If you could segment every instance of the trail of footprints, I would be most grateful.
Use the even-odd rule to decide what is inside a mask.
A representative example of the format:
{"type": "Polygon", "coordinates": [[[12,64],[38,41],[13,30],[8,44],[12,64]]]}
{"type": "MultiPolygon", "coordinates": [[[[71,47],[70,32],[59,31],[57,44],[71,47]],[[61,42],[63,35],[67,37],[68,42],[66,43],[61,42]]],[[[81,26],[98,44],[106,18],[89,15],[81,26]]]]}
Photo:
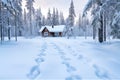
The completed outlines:
{"type": "Polygon", "coordinates": [[[43,58],[47,55],[45,53],[47,46],[47,45],[48,44],[44,43],[41,48],[40,53],[39,52],[37,59],[36,57],[35,62],[38,64],[36,65],[35,65],[32,67],[27,75],[27,76],[30,80],[34,80],[36,77],[40,75],[40,69],[39,68],[41,63],[44,62],[45,59],[43,58]]]}
{"type": "Polygon", "coordinates": [[[58,54],[59,53],[62,60],[62,65],[63,63],[66,67],[66,71],[71,74],[69,75],[71,76],[69,76],[64,80],[81,80],[81,77],[78,75],[77,74],[73,75],[73,72],[76,71],[76,68],[69,63],[71,62],[68,62],[72,59],[66,57],[66,55],[63,51],[63,50],[60,49],[56,44],[52,43],[51,43],[54,47],[54,48],[58,50],[58,54]]]}
{"type": "MultiPolygon", "coordinates": [[[[64,52],[62,52],[64,51],[60,49],[56,44],[52,43],[52,44],[55,48],[56,49],[57,49],[60,54],[62,60],[63,60],[62,64],[63,64],[68,68],[66,69],[68,73],[72,73],[72,72],[76,71],[76,68],[72,66],[69,62],[71,59],[66,57],[64,52]]],[[[108,72],[95,64],[92,64],[92,67],[94,70],[95,75],[100,79],[105,80],[111,80],[109,75],[108,72]]],[[[78,54],[74,51],[76,50],[73,50],[70,46],[66,47],[69,49],[67,50],[71,50],[71,53],[70,54],[74,57],[81,61],[84,61],[85,64],[90,64],[91,66],[91,60],[87,59],[87,58],[80,54],[78,54]]],[[[79,75],[75,75],[69,74],[71,75],[64,80],[82,80],[82,79],[79,75]]]]}
{"type": "MultiPolygon", "coordinates": [[[[56,45],[57,44],[52,43],[51,44],[54,48],[55,49],[57,50],[62,60],[62,65],[63,63],[66,67],[66,71],[71,74],[69,75],[71,76],[69,76],[64,80],[82,80],[81,76],[80,76],[77,74],[73,74],[74,71],[76,71],[76,68],[69,63],[71,62],[68,62],[72,59],[66,57],[66,53],[62,52],[64,51],[60,49],[61,48],[56,45]]],[[[43,44],[39,54],[38,53],[38,58],[35,59],[35,60],[37,64],[38,65],[34,65],[31,69],[29,73],[27,75],[28,78],[32,80],[35,79],[39,74],[40,76],[40,71],[39,67],[42,62],[44,62],[44,56],[46,56],[45,52],[47,47],[47,46],[46,42],[45,44],[43,44]]],[[[100,79],[105,80],[111,80],[109,75],[107,71],[103,69],[102,69],[98,66],[96,64],[92,64],[92,66],[94,70],[95,75],[100,79]]],[[[70,54],[74,57],[81,61],[82,61],[83,59],[86,64],[91,64],[89,59],[88,61],[86,57],[85,59],[85,57],[81,55],[76,53],[75,50],[74,50],[70,47],[68,45],[67,49],[72,51],[71,52],[70,54]]]]}
{"type": "MultiPolygon", "coordinates": [[[[95,75],[100,79],[102,79],[102,80],[111,80],[109,74],[108,74],[108,71],[98,66],[98,65],[95,64],[92,64],[92,66],[94,70],[95,75]]],[[[87,58],[79,54],[78,56],[77,54],[76,55],[74,50],[73,51],[71,47],[68,47],[70,51],[71,50],[74,53],[71,53],[75,57],[76,56],[81,61],[81,60],[84,60],[85,64],[90,64],[91,65],[91,60],[87,59],[87,58]]],[[[72,80],[77,80],[77,79],[72,79],[72,80]]],[[[68,79],[68,80],[71,80],[71,79],[68,79]]],[[[79,51],[79,50],[78,51],[79,51]]],[[[79,80],[79,79],[78,79],[79,80]]],[[[81,79],[80,80],[81,80],[81,79]]]]}
{"type": "Polygon", "coordinates": [[[102,69],[98,66],[94,64],[93,66],[95,70],[95,73],[97,77],[103,80],[111,80],[109,75],[107,71],[103,69],[102,69]]]}

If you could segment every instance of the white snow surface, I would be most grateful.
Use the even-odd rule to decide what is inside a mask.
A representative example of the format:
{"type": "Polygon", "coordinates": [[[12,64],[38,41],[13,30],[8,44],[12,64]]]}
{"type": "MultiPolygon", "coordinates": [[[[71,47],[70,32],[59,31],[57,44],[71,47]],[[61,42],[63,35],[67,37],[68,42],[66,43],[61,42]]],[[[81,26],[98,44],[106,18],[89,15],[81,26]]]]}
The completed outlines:
{"type": "Polygon", "coordinates": [[[0,80],[120,80],[120,40],[112,40],[108,42],[104,43],[101,44],[96,41],[93,41],[91,37],[87,38],[89,39],[85,39],[82,37],[78,37],[75,39],[67,39],[63,37],[52,38],[52,37],[45,38],[37,37],[32,39],[28,39],[20,37],[19,36],[18,42],[13,41],[12,39],[9,43],[9,41],[6,41],[1,44],[0,45],[0,80]]]}

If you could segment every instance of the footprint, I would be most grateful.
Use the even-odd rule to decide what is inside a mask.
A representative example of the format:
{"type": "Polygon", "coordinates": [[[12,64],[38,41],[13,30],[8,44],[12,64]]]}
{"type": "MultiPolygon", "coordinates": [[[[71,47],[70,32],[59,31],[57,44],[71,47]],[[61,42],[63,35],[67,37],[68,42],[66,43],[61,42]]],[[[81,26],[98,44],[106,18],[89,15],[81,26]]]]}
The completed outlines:
{"type": "Polygon", "coordinates": [[[27,77],[30,79],[35,79],[40,73],[39,67],[40,66],[36,65],[32,67],[29,73],[28,75],[27,73],[27,77]]]}
{"type": "Polygon", "coordinates": [[[45,49],[41,49],[40,52],[45,52],[45,49]]]}
{"type": "Polygon", "coordinates": [[[73,56],[77,56],[77,53],[74,53],[73,56]]]}
{"type": "Polygon", "coordinates": [[[41,57],[38,58],[34,60],[39,64],[42,62],[44,62],[44,59],[41,57]]]}
{"type": "Polygon", "coordinates": [[[67,72],[71,72],[76,71],[76,68],[70,65],[69,66],[68,68],[67,66],[67,72]]]}
{"type": "Polygon", "coordinates": [[[80,76],[78,75],[73,75],[71,76],[66,78],[65,80],[82,80],[80,76]]]}
{"type": "Polygon", "coordinates": [[[63,61],[62,64],[65,64],[67,67],[69,64],[69,62],[67,61],[63,61]]]}
{"type": "Polygon", "coordinates": [[[65,55],[65,53],[61,50],[59,50],[59,52],[61,55],[65,55]]]}
{"type": "Polygon", "coordinates": [[[61,56],[62,59],[66,61],[72,60],[69,58],[64,57],[66,56],[61,56]]]}
{"type": "Polygon", "coordinates": [[[38,56],[45,56],[45,52],[44,54],[46,48],[42,48],[40,51],[40,55],[39,53],[38,56]]]}
{"type": "Polygon", "coordinates": [[[44,52],[37,55],[39,56],[42,57],[40,56],[45,56],[46,54],[44,52]]]}
{"type": "Polygon", "coordinates": [[[80,59],[83,59],[83,57],[84,56],[80,55],[79,54],[78,59],[82,60],[80,59]]]}
{"type": "Polygon", "coordinates": [[[71,72],[76,71],[76,68],[72,66],[67,62],[63,62],[63,65],[64,63],[67,68],[67,72],[71,72]]]}
{"type": "Polygon", "coordinates": [[[71,47],[69,46],[66,48],[71,49],[71,47]]]}
{"type": "Polygon", "coordinates": [[[97,65],[93,65],[93,68],[94,66],[96,76],[100,78],[101,79],[111,80],[110,79],[107,71],[103,69],[100,69],[97,65]]]}

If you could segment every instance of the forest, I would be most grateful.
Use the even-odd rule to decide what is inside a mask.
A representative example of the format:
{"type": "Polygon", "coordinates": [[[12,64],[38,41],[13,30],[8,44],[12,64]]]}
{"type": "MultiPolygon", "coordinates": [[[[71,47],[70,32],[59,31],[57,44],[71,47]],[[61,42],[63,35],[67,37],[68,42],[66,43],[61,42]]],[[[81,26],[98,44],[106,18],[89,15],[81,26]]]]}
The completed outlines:
{"type": "Polygon", "coordinates": [[[72,36],[85,36],[85,39],[88,35],[89,36],[93,37],[93,39],[98,39],[100,43],[101,43],[107,40],[105,39],[110,39],[110,37],[114,39],[115,38],[119,39],[120,37],[120,1],[118,0],[89,0],[84,9],[84,11],[79,13],[79,17],[78,15],[77,17],[74,9],[74,1],[71,0],[71,2],[68,11],[69,14],[67,18],[64,18],[64,15],[62,11],[60,11],[56,8],[50,9],[49,7],[48,11],[47,16],[43,16],[46,14],[42,14],[41,8],[37,9],[34,8],[34,4],[35,0],[26,0],[26,4],[24,10],[22,7],[22,0],[0,0],[0,34],[1,42],[4,41],[4,37],[8,37],[8,41],[9,39],[10,41],[11,37],[15,37],[16,42],[17,41],[17,37],[20,36],[31,37],[35,36],[39,36],[39,30],[40,30],[42,26],[46,26],[65,25],[66,27],[66,29],[64,31],[64,36],[67,36],[68,38],[72,36]],[[88,14],[92,15],[91,16],[91,18],[88,17],[88,14]],[[72,33],[71,31],[72,29],[72,33]],[[77,21],[76,19],[77,18],[77,21]]]}
{"type": "Polygon", "coordinates": [[[0,80],[120,80],[120,0],[0,0],[0,80]],[[54,5],[54,8],[49,6],[54,5]],[[78,6],[83,4],[85,6],[78,6]],[[82,7],[85,8],[81,11],[82,7]],[[44,12],[46,8],[46,14],[44,12]],[[43,5],[43,7],[40,6],[43,5]],[[38,6],[38,8],[35,7],[38,6]]]}

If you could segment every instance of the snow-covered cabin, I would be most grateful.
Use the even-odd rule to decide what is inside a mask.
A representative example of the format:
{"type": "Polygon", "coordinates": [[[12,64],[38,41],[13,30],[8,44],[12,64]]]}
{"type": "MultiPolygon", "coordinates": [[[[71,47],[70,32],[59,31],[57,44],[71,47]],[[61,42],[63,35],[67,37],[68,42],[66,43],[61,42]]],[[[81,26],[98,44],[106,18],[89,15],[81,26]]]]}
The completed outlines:
{"type": "Polygon", "coordinates": [[[57,26],[42,26],[40,30],[39,31],[43,37],[51,37],[49,36],[54,37],[59,37],[63,36],[64,28],[65,30],[65,25],[59,25],[57,26]]]}

